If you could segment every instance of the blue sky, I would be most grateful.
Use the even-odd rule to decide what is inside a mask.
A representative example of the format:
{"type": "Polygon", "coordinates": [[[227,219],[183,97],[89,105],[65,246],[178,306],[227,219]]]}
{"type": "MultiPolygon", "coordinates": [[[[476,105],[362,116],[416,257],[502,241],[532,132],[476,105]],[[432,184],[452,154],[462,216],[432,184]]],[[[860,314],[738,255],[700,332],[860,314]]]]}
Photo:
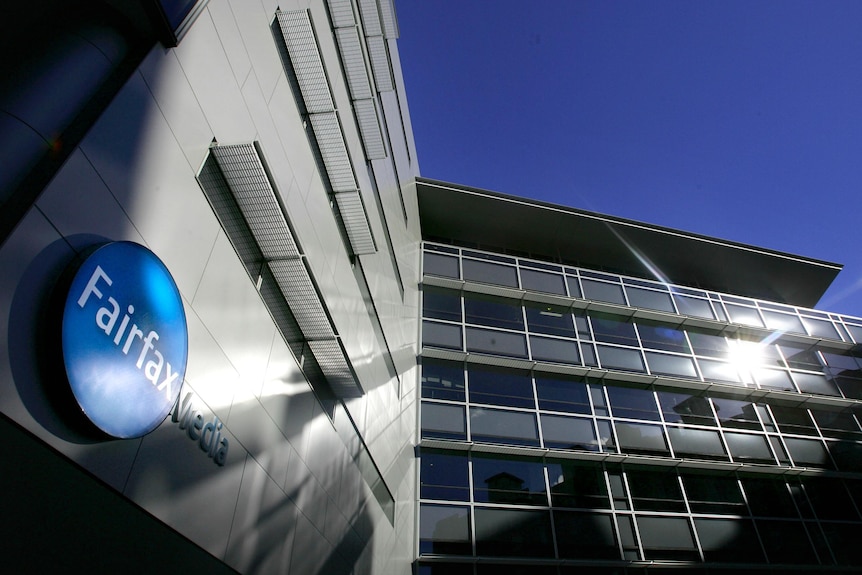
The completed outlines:
{"type": "Polygon", "coordinates": [[[401,35],[398,44],[422,176],[592,210],[844,264],[845,269],[817,307],[862,317],[862,254],[859,229],[862,217],[862,1],[633,1],[395,0],[401,35]]]}

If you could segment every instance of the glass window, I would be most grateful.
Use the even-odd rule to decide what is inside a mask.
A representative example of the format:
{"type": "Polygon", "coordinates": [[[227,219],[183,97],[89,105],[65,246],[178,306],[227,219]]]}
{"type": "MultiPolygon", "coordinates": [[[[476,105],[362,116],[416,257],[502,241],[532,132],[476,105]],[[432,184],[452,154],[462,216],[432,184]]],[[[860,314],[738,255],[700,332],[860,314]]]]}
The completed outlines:
{"type": "Polygon", "coordinates": [[[813,371],[820,371],[822,368],[822,364],[819,359],[818,355],[814,349],[810,348],[799,347],[791,344],[781,343],[779,347],[785,358],[787,365],[792,368],[813,371]]]}
{"type": "Polygon", "coordinates": [[[765,561],[753,524],[749,519],[725,519],[695,518],[694,523],[704,555],[704,560],[709,562],[754,563],[765,561]]]}
{"type": "Polygon", "coordinates": [[[761,430],[762,428],[757,416],[755,404],[748,402],[714,397],[711,400],[715,408],[720,424],[724,427],[728,428],[751,429],[761,430]]]}
{"type": "Polygon", "coordinates": [[[462,317],[461,310],[461,300],[459,292],[431,287],[423,287],[423,317],[427,318],[454,321],[460,322],[462,317]]]}
{"type": "Polygon", "coordinates": [[[798,387],[801,392],[823,395],[836,396],[840,397],[841,393],[835,383],[821,374],[816,374],[797,372],[792,372],[791,374],[798,387]]]}
{"type": "Polygon", "coordinates": [[[833,468],[830,458],[822,442],[818,440],[803,439],[795,438],[785,438],[784,442],[796,466],[808,467],[833,468]]]}
{"type": "Polygon", "coordinates": [[[644,454],[667,456],[669,452],[661,425],[642,424],[621,422],[616,422],[615,427],[620,448],[623,453],[644,454]]]}
{"type": "Polygon", "coordinates": [[[690,457],[704,459],[727,460],[726,454],[717,431],[715,431],[668,426],[668,435],[676,457],[690,457]]]}
{"type": "Polygon", "coordinates": [[[708,398],[682,393],[663,391],[658,391],[657,393],[664,419],[668,422],[715,426],[716,424],[708,398]]]}
{"type": "Polygon", "coordinates": [[[583,379],[572,377],[536,374],[535,379],[539,408],[545,410],[587,414],[591,413],[587,387],[583,379]]]}
{"type": "Polygon", "coordinates": [[[468,384],[470,402],[515,407],[535,408],[535,403],[531,378],[529,372],[517,370],[469,365],[468,370],[468,384]]]}
{"type": "Polygon", "coordinates": [[[423,321],[423,330],[422,337],[424,346],[445,348],[462,350],[462,330],[460,325],[445,324],[429,321],[423,321]]]}
{"type": "Polygon", "coordinates": [[[459,259],[456,257],[426,252],[424,253],[423,272],[424,274],[455,278],[459,278],[459,259]]]}
{"type": "Polygon", "coordinates": [[[628,371],[645,372],[644,360],[639,350],[601,345],[596,345],[596,349],[603,369],[612,369],[628,371]]]}
{"type": "Polygon", "coordinates": [[[762,368],[752,369],[752,373],[756,381],[761,388],[784,390],[785,391],[796,391],[787,371],[781,370],[762,368]]]}
{"type": "Polygon", "coordinates": [[[555,511],[554,520],[557,536],[557,543],[561,558],[580,559],[620,559],[613,526],[613,516],[608,514],[590,513],[567,511],[555,511]]]}
{"type": "Polygon", "coordinates": [[[565,279],[570,297],[579,298],[583,297],[581,292],[579,283],[577,278],[572,276],[567,275],[565,279]]]}
{"type": "Polygon", "coordinates": [[[843,395],[848,398],[857,399],[862,399],[862,378],[849,376],[850,372],[845,371],[841,376],[833,377],[833,381],[838,387],[843,395]]]}
{"type": "Polygon", "coordinates": [[[666,559],[675,560],[699,560],[689,522],[687,518],[669,517],[638,516],[637,521],[646,560],[666,559]]]}
{"type": "Polygon", "coordinates": [[[526,505],[538,505],[547,506],[548,502],[545,484],[544,467],[540,461],[515,458],[505,458],[475,454],[472,462],[474,502],[526,505]]]}
{"type": "Polygon", "coordinates": [[[691,510],[695,513],[714,514],[748,515],[743,497],[737,481],[734,477],[709,475],[708,474],[682,474],[683,482],[691,510]]]}
{"type": "Polygon", "coordinates": [[[585,278],[581,278],[585,300],[586,299],[601,301],[625,305],[625,301],[622,286],[618,284],[614,284],[585,278]]]}
{"type": "Polygon", "coordinates": [[[465,401],[464,369],[462,364],[440,360],[428,359],[422,359],[422,397],[424,398],[465,401]]]}
{"type": "Polygon", "coordinates": [[[802,321],[808,332],[811,336],[833,339],[841,339],[833,324],[829,321],[811,318],[802,316],[802,321]]]}
{"type": "Polygon", "coordinates": [[[465,331],[467,351],[519,357],[526,358],[527,354],[526,339],[525,335],[486,329],[467,327],[465,331]]]}
{"type": "Polygon", "coordinates": [[[572,417],[541,414],[540,419],[545,447],[550,448],[580,450],[595,451],[599,450],[592,419],[585,419],[572,417]]]}
{"type": "Polygon", "coordinates": [[[698,357],[697,362],[700,367],[704,380],[708,381],[717,381],[731,383],[737,383],[741,382],[739,372],[733,364],[725,362],[703,359],[698,357]]]}
{"type": "Polygon", "coordinates": [[[798,316],[789,314],[766,310],[761,310],[767,328],[778,331],[805,334],[806,330],[798,316]]]}
{"type": "Polygon", "coordinates": [[[834,554],[836,561],[839,565],[852,565],[857,566],[862,565],[862,546],[859,545],[859,541],[862,541],[862,524],[855,523],[835,523],[823,522],[820,524],[834,554]]]}
{"type": "Polygon", "coordinates": [[[715,319],[710,303],[704,299],[685,296],[678,294],[674,294],[673,296],[680,314],[708,319],[715,319]]]}
{"type": "Polygon", "coordinates": [[[581,365],[578,343],[572,341],[535,336],[530,335],[530,345],[531,346],[532,360],[581,365]]]}
{"type": "Polygon", "coordinates": [[[858,521],[859,517],[851,498],[841,479],[808,477],[803,480],[805,492],[812,507],[818,519],[823,520],[845,520],[858,521]]]}
{"type": "Polygon", "coordinates": [[[760,327],[764,326],[757,309],[749,307],[726,303],[725,306],[730,316],[730,320],[734,323],[760,327]]]}
{"type": "Polygon", "coordinates": [[[637,419],[656,420],[660,420],[658,409],[653,391],[648,389],[643,389],[608,386],[606,388],[614,417],[620,417],[637,419]]]}
{"type": "Polygon", "coordinates": [[[726,358],[729,353],[729,346],[725,337],[702,333],[688,330],[688,335],[695,354],[709,357],[726,358]]]}
{"type": "Polygon", "coordinates": [[[657,324],[652,324],[639,321],[637,327],[643,347],[652,349],[682,353],[690,353],[690,349],[683,331],[664,326],[657,324]]]}
{"type": "Polygon", "coordinates": [[[743,477],[741,479],[752,514],[756,516],[796,518],[798,515],[793,500],[785,482],[781,480],[750,477],[743,477]]]}
{"type": "Polygon", "coordinates": [[[593,330],[595,341],[599,342],[633,346],[638,346],[638,342],[634,326],[631,322],[617,319],[601,314],[592,314],[590,318],[593,330]]]}
{"type": "Polygon", "coordinates": [[[799,565],[800,564],[817,564],[817,559],[804,526],[802,522],[758,519],[755,522],[768,558],[771,563],[799,565]]]}
{"type": "Polygon", "coordinates": [[[470,508],[459,505],[435,505],[424,503],[419,507],[419,553],[429,553],[453,555],[473,555],[473,548],[470,542],[470,508]]]}
{"type": "Polygon", "coordinates": [[[693,360],[688,357],[666,354],[651,352],[648,351],[644,353],[651,374],[696,378],[697,376],[693,360]]]}
{"type": "Polygon", "coordinates": [[[484,261],[480,261],[464,258],[462,262],[464,277],[465,280],[499,285],[517,288],[518,284],[517,272],[515,267],[484,261]]]}
{"type": "Polygon", "coordinates": [[[635,307],[670,312],[675,312],[669,292],[657,291],[630,286],[626,286],[626,291],[630,305],[635,307]]]}
{"type": "Polygon", "coordinates": [[[567,309],[557,306],[527,303],[525,307],[528,328],[531,333],[539,333],[574,338],[575,332],[572,315],[567,309]]]}
{"type": "Polygon", "coordinates": [[[462,406],[423,402],[421,407],[422,417],[422,438],[434,438],[466,440],[466,428],[464,407],[462,406]]]}
{"type": "Polygon", "coordinates": [[[639,471],[631,470],[626,473],[633,506],[636,511],[656,511],[685,512],[686,510],[677,475],[673,472],[639,471]]]}
{"type": "Polygon", "coordinates": [[[853,472],[862,472],[862,444],[850,441],[832,441],[827,443],[829,451],[839,470],[853,472]]]}
{"type": "Polygon", "coordinates": [[[477,294],[466,294],[464,300],[465,319],[467,323],[523,331],[524,323],[521,305],[508,299],[477,294]]]}
{"type": "Polygon", "coordinates": [[[785,433],[809,435],[819,435],[808,412],[803,408],[772,405],[770,407],[772,412],[773,418],[781,431],[785,433]]]}
{"type": "Polygon", "coordinates": [[[775,464],[775,460],[769,448],[765,437],[758,434],[746,434],[725,432],[724,436],[734,461],[740,462],[763,463],[775,464]]]}
{"type": "Polygon", "coordinates": [[[812,409],[811,413],[824,436],[835,437],[859,438],[862,432],[856,419],[852,413],[848,411],[836,411],[816,410],[812,409]]]}
{"type": "Polygon", "coordinates": [[[587,465],[572,461],[562,460],[548,462],[547,467],[551,490],[552,503],[554,507],[569,507],[589,509],[610,509],[607,489],[602,468],[596,465],[587,465]]]}
{"type": "Polygon", "coordinates": [[[434,563],[423,564],[419,564],[417,570],[417,575],[473,575],[473,565],[470,563],[440,563],[435,561],[434,563]]]}
{"type": "Polygon", "coordinates": [[[450,452],[444,452],[422,449],[420,459],[421,463],[420,478],[420,497],[424,499],[436,499],[464,501],[469,501],[469,484],[467,458],[466,453],[450,452]]]}
{"type": "Polygon", "coordinates": [[[534,446],[539,446],[536,418],[535,414],[531,413],[482,408],[478,407],[470,407],[471,437],[473,441],[534,446]]]}
{"type": "Polygon", "coordinates": [[[557,294],[566,295],[566,289],[562,275],[529,269],[521,268],[520,271],[522,285],[523,289],[557,294]]]}
{"type": "Polygon", "coordinates": [[[554,557],[554,551],[549,512],[545,510],[540,511],[508,509],[475,508],[476,547],[478,555],[545,557],[554,557]]]}

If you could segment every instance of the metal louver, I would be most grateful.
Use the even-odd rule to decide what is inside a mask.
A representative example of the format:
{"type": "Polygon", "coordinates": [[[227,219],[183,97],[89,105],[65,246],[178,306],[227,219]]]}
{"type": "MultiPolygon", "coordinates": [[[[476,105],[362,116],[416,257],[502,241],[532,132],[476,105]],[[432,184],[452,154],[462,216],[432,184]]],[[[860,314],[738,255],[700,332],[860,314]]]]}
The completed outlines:
{"type": "MultiPolygon", "coordinates": [[[[362,395],[362,390],[343,349],[325,307],[291,231],[285,215],[256,146],[252,143],[233,145],[213,145],[211,152],[261,253],[266,260],[265,264],[275,281],[317,363],[334,392],[341,397],[357,397],[362,395]]],[[[351,191],[358,196],[357,190],[351,191]]]]}
{"type": "Polygon", "coordinates": [[[311,24],[308,11],[296,11],[284,12],[278,11],[277,15],[278,21],[307,111],[311,114],[335,110],[324,68],[311,24]]]}

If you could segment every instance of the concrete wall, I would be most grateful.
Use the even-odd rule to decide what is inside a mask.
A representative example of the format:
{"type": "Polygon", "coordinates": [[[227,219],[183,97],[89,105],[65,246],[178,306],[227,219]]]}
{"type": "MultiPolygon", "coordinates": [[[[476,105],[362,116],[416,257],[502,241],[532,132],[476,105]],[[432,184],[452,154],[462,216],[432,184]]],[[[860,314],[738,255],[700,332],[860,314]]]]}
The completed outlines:
{"type": "MultiPolygon", "coordinates": [[[[351,107],[324,3],[212,0],[176,49],[155,48],[113,101],[0,250],[0,410],[13,421],[215,557],[241,572],[317,573],[409,573],[413,552],[415,474],[412,448],[415,432],[418,248],[419,235],[416,199],[404,185],[418,173],[409,122],[403,131],[401,114],[407,114],[405,94],[387,93],[382,96],[393,153],[372,165],[381,201],[376,200],[354,122],[343,120],[351,107]],[[59,413],[55,390],[65,384],[50,345],[52,290],[69,263],[85,249],[106,240],[130,240],[147,246],[164,261],[180,289],[188,322],[189,358],[182,395],[191,390],[207,421],[214,415],[224,422],[230,448],[225,467],[216,466],[170,419],[144,438],[128,440],[95,439],[77,430],[59,413]],[[214,138],[221,144],[259,142],[277,189],[365,393],[337,409],[347,409],[396,501],[394,527],[386,517],[335,426],[323,410],[273,322],[195,179],[214,138]],[[379,251],[353,264],[345,250],[270,28],[278,5],[283,10],[310,9],[379,251]],[[364,301],[357,277],[365,276],[374,302],[364,301]],[[384,346],[373,332],[374,313],[383,327],[384,346]]],[[[394,42],[390,42],[398,85],[403,90],[394,42]]]]}

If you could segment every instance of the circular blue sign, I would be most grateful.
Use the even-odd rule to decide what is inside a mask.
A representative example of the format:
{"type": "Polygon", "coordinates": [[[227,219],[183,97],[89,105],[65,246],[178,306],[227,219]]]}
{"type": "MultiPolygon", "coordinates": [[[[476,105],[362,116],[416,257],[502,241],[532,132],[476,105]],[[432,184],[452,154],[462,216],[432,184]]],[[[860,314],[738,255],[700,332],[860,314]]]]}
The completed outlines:
{"type": "Polygon", "coordinates": [[[131,242],[113,242],[100,247],[87,258],[76,273],[66,299],[62,324],[62,348],[66,372],[76,400],[87,417],[99,428],[111,436],[122,438],[140,437],[155,429],[165,418],[175,403],[184,379],[188,352],[187,324],[180,294],[168,270],[158,257],[145,247],[131,242]]]}

